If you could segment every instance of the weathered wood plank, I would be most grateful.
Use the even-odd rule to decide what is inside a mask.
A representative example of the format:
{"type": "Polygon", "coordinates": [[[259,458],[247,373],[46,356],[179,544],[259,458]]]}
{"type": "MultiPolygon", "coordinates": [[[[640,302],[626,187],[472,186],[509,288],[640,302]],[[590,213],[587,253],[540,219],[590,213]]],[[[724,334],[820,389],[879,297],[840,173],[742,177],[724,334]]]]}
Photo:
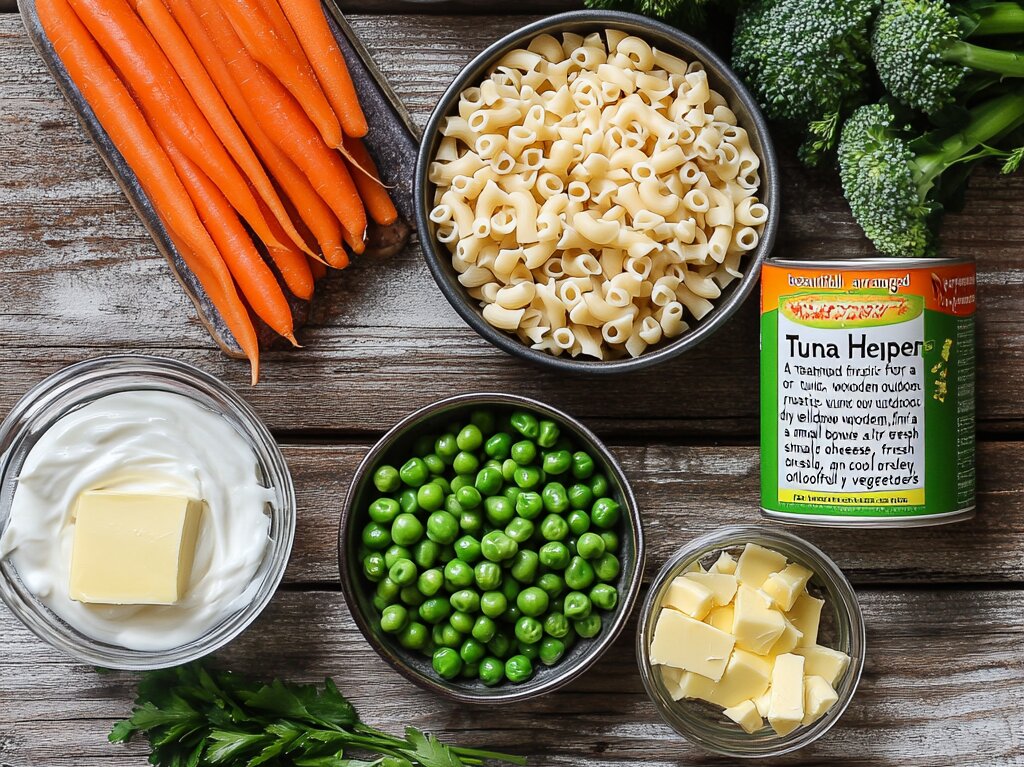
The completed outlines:
{"type": "MultiPolygon", "coordinates": [[[[499,389],[538,395],[622,431],[755,436],[757,431],[757,320],[753,300],[710,344],[656,370],[601,383],[567,379],[528,368],[490,347],[463,324],[438,292],[415,248],[390,262],[361,262],[333,281],[321,297],[301,351],[267,354],[262,385],[254,392],[246,388],[244,365],[222,359],[195,318],[192,310],[32,51],[16,16],[0,15],[0,292],[5,297],[0,312],[0,412],[33,382],[69,362],[117,350],[142,350],[179,356],[201,365],[243,390],[276,430],[378,432],[402,413],[444,394],[478,389],[499,389]],[[381,382],[401,387],[397,396],[381,399],[381,382]]],[[[1024,388],[1024,272],[1018,263],[1024,228],[1017,201],[1024,195],[1024,176],[1002,177],[980,172],[963,215],[949,216],[945,250],[951,255],[979,255],[979,418],[985,432],[1024,432],[1024,405],[1015,393],[1024,388]]],[[[514,17],[353,16],[353,23],[420,124],[458,68],[487,42],[522,23],[514,17]]],[[[824,255],[869,252],[828,172],[808,173],[789,162],[784,169],[786,213],[778,255],[824,255]]]]}
{"type": "MultiPolygon", "coordinates": [[[[1019,617],[1024,607],[1024,591],[865,592],[860,595],[868,626],[868,661],[858,694],[834,730],[816,745],[772,763],[792,765],[841,765],[845,767],[933,767],[959,765],[1010,767],[1024,760],[1024,658],[1020,651],[1024,633],[1019,617]],[[971,636],[972,651],[964,651],[964,635],[971,636]]],[[[554,765],[728,765],[731,760],[703,755],[662,724],[644,693],[635,666],[633,627],[627,630],[605,658],[571,687],[538,700],[497,710],[447,704],[411,685],[380,661],[358,633],[339,594],[281,592],[258,623],[223,653],[222,660],[229,667],[310,682],[331,674],[367,722],[395,730],[405,722],[463,743],[527,754],[535,767],[554,765]]],[[[0,672],[0,762],[14,767],[101,764],[116,767],[142,764],[142,746],[118,747],[105,742],[107,730],[131,705],[133,676],[125,674],[98,675],[91,669],[67,661],[29,635],[6,610],[0,609],[0,632],[6,640],[0,672]]]]}

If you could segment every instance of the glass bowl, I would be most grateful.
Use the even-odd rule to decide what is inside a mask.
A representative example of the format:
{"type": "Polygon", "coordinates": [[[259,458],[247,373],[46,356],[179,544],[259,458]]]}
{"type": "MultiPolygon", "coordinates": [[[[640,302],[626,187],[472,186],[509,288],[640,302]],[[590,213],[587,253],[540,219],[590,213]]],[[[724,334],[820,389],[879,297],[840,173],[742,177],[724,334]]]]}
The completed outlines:
{"type": "Polygon", "coordinates": [[[610,647],[622,631],[638,597],[643,575],[645,551],[641,521],[636,501],[622,468],[601,441],[583,424],[563,412],[535,400],[507,394],[477,393],[450,397],[416,411],[394,426],[365,456],[356,471],[344,503],[339,533],[339,566],[342,589],[357,626],[377,653],[408,680],[451,701],[479,704],[504,704],[533,698],[564,686],[581,675],[610,647]],[[533,677],[521,684],[504,683],[490,688],[477,679],[444,680],[434,673],[430,659],[414,651],[404,649],[393,636],[381,631],[379,616],[372,603],[375,586],[364,577],[358,555],[361,531],[368,518],[368,505],[380,495],[373,484],[374,469],[384,462],[399,466],[408,456],[413,442],[422,434],[433,432],[452,419],[467,418],[470,412],[481,407],[497,411],[525,410],[556,422],[578,447],[589,452],[610,483],[609,493],[622,507],[619,556],[621,567],[615,586],[620,598],[612,613],[605,615],[601,632],[595,638],[579,640],[555,666],[547,667],[538,662],[533,677]]]}
{"type": "Polygon", "coordinates": [[[819,739],[836,723],[852,700],[862,673],[865,653],[865,625],[856,595],[850,583],[832,560],[815,546],[792,534],[760,526],[731,526],[695,539],[674,554],[654,579],[642,608],[637,636],[637,658],[644,687],[664,721],[687,740],[707,751],[736,758],[762,758],[779,756],[799,749],[819,739]],[[807,587],[811,594],[825,600],[819,630],[819,643],[846,653],[852,660],[836,687],[838,702],[814,724],[800,727],[785,736],[778,735],[767,724],[751,735],[723,715],[720,708],[699,700],[686,699],[673,701],[663,681],[660,669],[651,665],[649,651],[661,603],[672,580],[697,561],[708,568],[724,550],[737,557],[746,543],[754,543],[780,552],[790,560],[810,569],[814,574],[807,587]]]}
{"type": "Polygon", "coordinates": [[[270,601],[285,571],[294,536],[296,513],[293,485],[286,463],[272,435],[249,405],[218,379],[186,363],[152,356],[117,355],[97,358],[72,365],[41,381],[21,398],[0,425],[0,535],[6,529],[20,470],[30,450],[44,432],[63,416],[101,397],[124,391],[155,390],[183,395],[224,417],[254,449],[264,484],[275,494],[267,512],[270,518],[269,541],[255,576],[251,602],[196,639],[174,649],[153,651],[136,650],[95,640],[62,621],[25,587],[9,557],[0,560],[0,597],[29,630],[50,645],[83,662],[106,668],[138,670],[172,667],[205,656],[229,642],[250,625],[270,601]]]}

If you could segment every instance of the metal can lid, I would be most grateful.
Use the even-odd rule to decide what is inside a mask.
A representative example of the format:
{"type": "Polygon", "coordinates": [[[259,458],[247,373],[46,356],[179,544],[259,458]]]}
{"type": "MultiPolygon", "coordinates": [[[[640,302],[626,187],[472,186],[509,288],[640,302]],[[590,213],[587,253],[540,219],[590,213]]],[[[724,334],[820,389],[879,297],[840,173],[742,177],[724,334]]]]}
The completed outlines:
{"type": "Polygon", "coordinates": [[[847,270],[866,269],[919,269],[966,264],[974,265],[974,260],[969,258],[939,257],[910,259],[906,258],[879,257],[836,259],[838,258],[825,259],[801,258],[797,259],[776,257],[767,259],[764,265],[784,267],[847,270]]]}

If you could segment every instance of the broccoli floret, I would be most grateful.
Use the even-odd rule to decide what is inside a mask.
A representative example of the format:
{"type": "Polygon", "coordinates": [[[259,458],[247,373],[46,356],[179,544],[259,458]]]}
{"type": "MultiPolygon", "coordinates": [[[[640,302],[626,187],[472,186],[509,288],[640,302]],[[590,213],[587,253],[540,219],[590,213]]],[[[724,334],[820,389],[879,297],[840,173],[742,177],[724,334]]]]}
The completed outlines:
{"type": "Polygon", "coordinates": [[[843,128],[838,151],[842,186],[854,216],[868,237],[883,255],[898,257],[921,257],[934,254],[936,249],[935,229],[943,208],[933,195],[937,182],[946,170],[959,162],[970,161],[975,150],[1024,124],[1024,95],[1015,93],[993,99],[972,109],[967,124],[960,132],[943,137],[937,132],[920,137],[897,119],[892,108],[883,103],[864,106],[855,111],[843,128]]]}
{"type": "Polygon", "coordinates": [[[989,9],[989,13],[978,12],[973,16],[960,16],[944,0],[886,0],[878,16],[872,37],[872,52],[881,81],[892,96],[906,105],[930,114],[954,102],[957,89],[972,70],[1010,77],[1024,77],[1024,52],[987,48],[967,42],[964,38],[968,26],[977,35],[1011,34],[1020,31],[1024,9],[1015,14],[1010,8],[989,9]]]}
{"type": "Polygon", "coordinates": [[[708,6],[717,0],[585,0],[585,4],[588,8],[626,11],[661,19],[670,23],[687,27],[703,25],[706,20],[708,6]]]}
{"type": "Polygon", "coordinates": [[[871,20],[880,0],[755,0],[743,7],[737,19],[733,43],[733,66],[751,89],[767,115],[773,119],[791,122],[809,136],[801,155],[811,161],[834,148],[837,124],[846,111],[864,101],[867,88],[871,20]]]}

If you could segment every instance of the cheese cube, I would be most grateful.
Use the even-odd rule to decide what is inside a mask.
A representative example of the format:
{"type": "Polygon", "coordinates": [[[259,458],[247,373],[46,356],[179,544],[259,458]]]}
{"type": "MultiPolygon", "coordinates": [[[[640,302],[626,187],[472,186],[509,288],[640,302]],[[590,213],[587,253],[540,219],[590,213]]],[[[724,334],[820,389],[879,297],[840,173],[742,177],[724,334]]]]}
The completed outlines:
{"type": "Polygon", "coordinates": [[[736,566],[735,575],[740,583],[756,589],[760,588],[768,576],[785,568],[787,562],[785,555],[765,548],[756,544],[748,543],[739,558],[736,566]]]}
{"type": "Polygon", "coordinates": [[[784,617],[782,613],[770,607],[770,600],[763,593],[744,585],[740,585],[737,592],[734,608],[734,617],[733,630],[737,646],[759,655],[765,655],[780,638],[786,627],[784,617]]]}
{"type": "Polygon", "coordinates": [[[804,676],[804,712],[803,725],[809,725],[816,721],[828,711],[838,700],[838,695],[831,685],[823,677],[815,675],[804,676]]]}
{"type": "Polygon", "coordinates": [[[767,689],[770,677],[770,665],[765,659],[740,649],[734,651],[720,680],[716,682],[698,674],[688,673],[682,675],[679,682],[679,691],[682,697],[700,699],[724,708],[736,705],[744,700],[759,696],[767,689]]]}
{"type": "Polygon", "coordinates": [[[771,694],[768,715],[769,722],[779,735],[787,735],[801,725],[804,715],[803,703],[804,699],[804,658],[794,654],[783,654],[776,658],[771,680],[771,694]]]}
{"type": "Polygon", "coordinates": [[[661,609],[650,649],[651,662],[675,667],[694,672],[715,681],[719,681],[724,673],[735,643],[731,635],[671,609],[661,609]]]}
{"type": "Polygon", "coordinates": [[[179,496],[151,495],[90,491],[79,496],[76,511],[70,572],[69,597],[75,601],[97,604],[169,605],[179,602],[188,587],[203,506],[203,502],[179,496]]]}
{"type": "Polygon", "coordinates": [[[795,601],[805,590],[807,583],[813,574],[809,569],[797,564],[789,564],[783,571],[769,575],[761,587],[783,611],[791,610],[795,601]]]}
{"type": "Polygon", "coordinates": [[[710,568],[709,572],[714,572],[726,574],[735,574],[736,568],[736,560],[727,552],[723,551],[717,560],[710,568]]]}
{"type": "Polygon", "coordinates": [[[783,616],[785,627],[783,633],[769,651],[770,654],[775,656],[791,652],[798,646],[803,634],[799,631],[789,619],[783,616]]]}
{"type": "Polygon", "coordinates": [[[763,718],[767,717],[770,708],[771,690],[770,685],[769,688],[760,696],[754,699],[755,705],[760,716],[763,718]]]}
{"type": "Polygon", "coordinates": [[[705,618],[705,622],[714,627],[729,634],[733,633],[734,609],[733,605],[730,604],[720,607],[713,608],[705,618]]]}
{"type": "Polygon", "coordinates": [[[748,699],[735,706],[724,709],[723,714],[736,723],[740,725],[745,732],[752,734],[763,727],[763,721],[753,701],[748,699]]]}
{"type": "Polygon", "coordinates": [[[713,593],[709,587],[690,578],[691,575],[703,575],[703,573],[688,573],[683,576],[675,578],[670,585],[662,602],[662,607],[670,607],[698,620],[703,620],[713,606],[713,593]]]}
{"type": "Polygon", "coordinates": [[[817,643],[817,638],[821,612],[824,605],[824,600],[817,599],[806,593],[798,597],[791,610],[788,611],[787,616],[792,623],[802,634],[797,646],[811,646],[817,643]]]}
{"type": "Polygon", "coordinates": [[[815,675],[823,677],[834,688],[850,663],[850,657],[841,651],[819,645],[814,645],[807,647],[798,647],[792,651],[806,660],[806,675],[815,675]]]}
{"type": "Polygon", "coordinates": [[[683,577],[703,585],[711,591],[714,606],[722,606],[729,605],[732,601],[736,592],[737,582],[734,575],[708,572],[709,573],[686,573],[683,577]]]}

